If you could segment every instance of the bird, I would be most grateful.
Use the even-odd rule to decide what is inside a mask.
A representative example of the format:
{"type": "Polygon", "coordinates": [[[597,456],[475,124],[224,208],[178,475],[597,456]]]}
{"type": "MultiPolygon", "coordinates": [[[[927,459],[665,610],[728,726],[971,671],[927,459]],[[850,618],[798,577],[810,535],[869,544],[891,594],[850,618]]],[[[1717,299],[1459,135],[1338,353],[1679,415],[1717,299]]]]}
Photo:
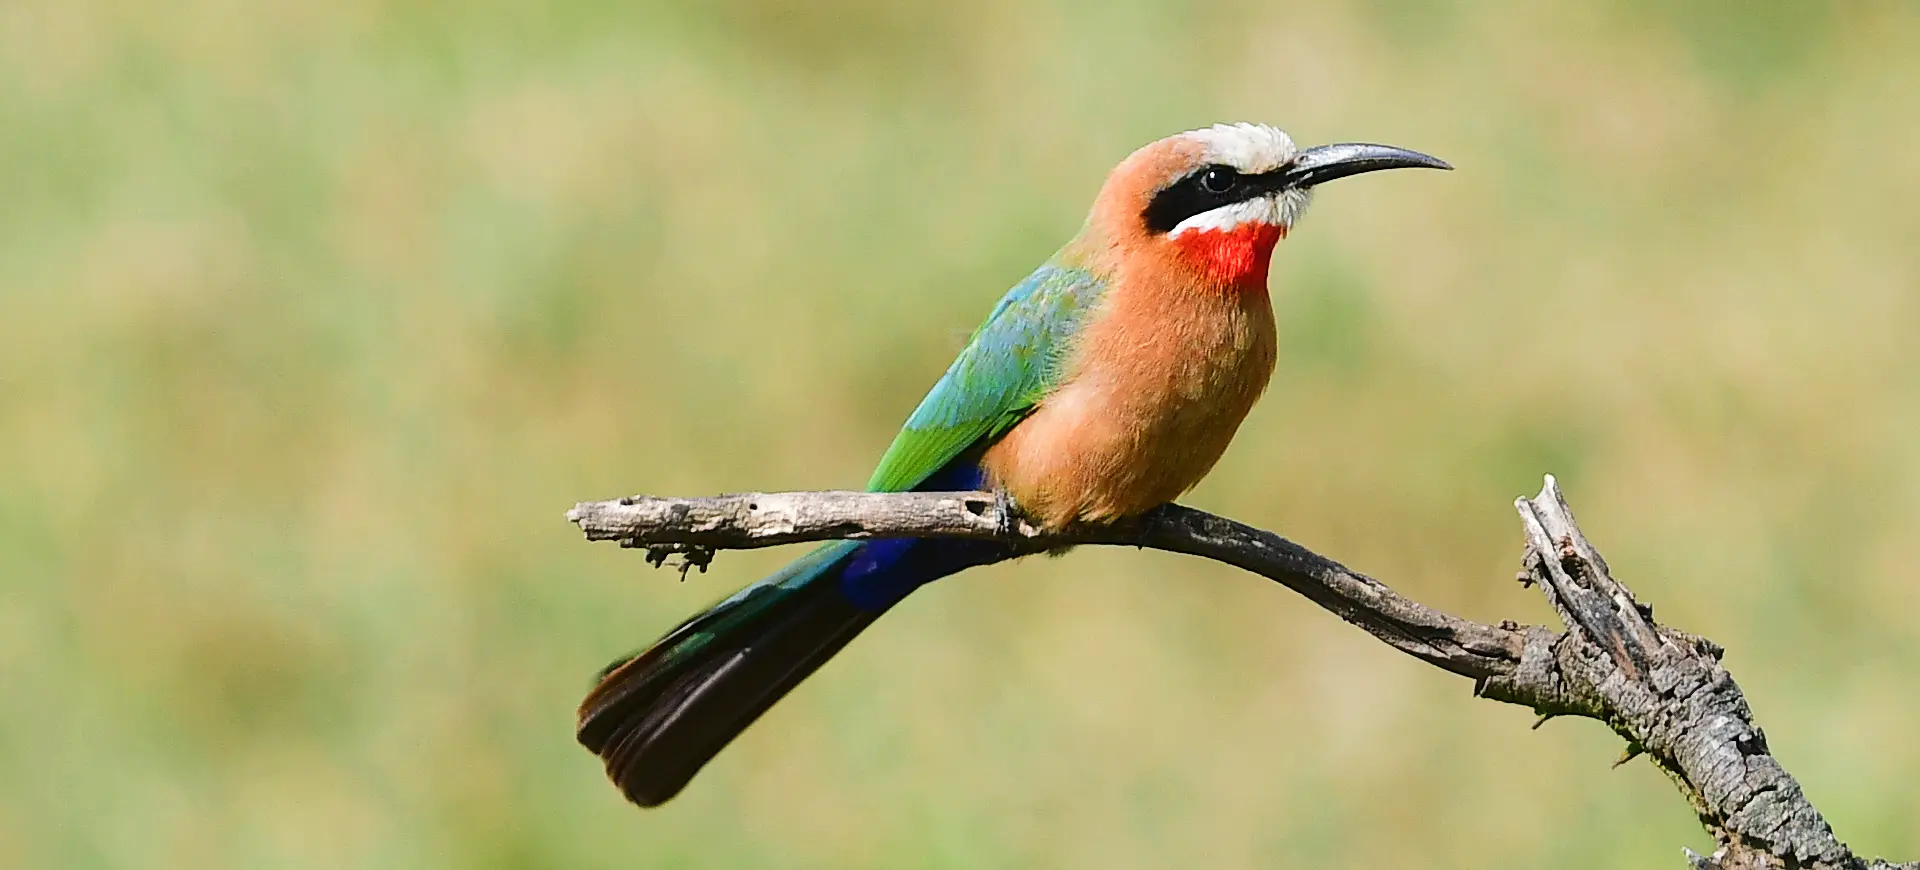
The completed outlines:
{"type": "MultiPolygon", "coordinates": [[[[1306,211],[1320,183],[1395,167],[1452,169],[1439,158],[1395,146],[1347,143],[1301,148],[1276,126],[1245,122],[1216,124],[1171,135],[1136,149],[1107,175],[1078,233],[1041,266],[1006,292],[906,421],[866,485],[872,492],[992,490],[1043,531],[1133,517],[1179,498],[1209,473],[1268,384],[1277,360],[1277,331],[1267,282],[1272,253],[1306,211]]],[[[602,759],[607,775],[632,803],[651,808],[671,800],[738,734],[906,595],[933,580],[1016,556],[1006,543],[942,539],[881,539],[826,543],[687,620],[650,646],[607,666],[578,709],[576,739],[602,759]]]]}

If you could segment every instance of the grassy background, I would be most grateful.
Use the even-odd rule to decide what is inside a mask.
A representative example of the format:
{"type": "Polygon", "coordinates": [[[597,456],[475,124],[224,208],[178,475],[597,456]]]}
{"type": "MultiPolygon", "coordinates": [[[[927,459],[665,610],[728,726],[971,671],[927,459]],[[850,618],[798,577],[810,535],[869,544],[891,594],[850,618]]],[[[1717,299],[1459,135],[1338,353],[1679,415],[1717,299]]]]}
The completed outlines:
{"type": "Polygon", "coordinates": [[[1549,619],[1538,597],[1511,585],[1520,539],[1509,501],[1557,471],[1599,547],[1665,619],[1723,642],[1779,754],[1847,839],[1864,852],[1920,855],[1920,591],[1909,564],[1920,533],[1920,52],[1920,6],[1895,0],[1827,4],[1334,2],[901,4],[888,0],[476,3],[26,0],[0,6],[0,866],[28,868],[1672,867],[1705,840],[1668,784],[1644,761],[1610,771],[1619,741],[1595,723],[1560,721],[1532,733],[1528,711],[1470,700],[1466,683],[1406,660],[1282,590],[1219,566],[1152,553],[1092,552],[981,571],[915,596],[761,722],[666,810],[628,808],[571,738],[571,711],[595,668],[792,553],[731,554],[683,585],[615,548],[583,544],[560,514],[583,497],[854,485],[993,299],[1072,233],[1107,167],[1142,141],[1223,118],[1273,121],[1307,142],[1365,139],[1410,145],[1456,162],[1456,174],[1387,174],[1330,188],[1274,264],[1286,347],[1273,390],[1193,504],[1280,530],[1429,602],[1477,618],[1549,619]]]}

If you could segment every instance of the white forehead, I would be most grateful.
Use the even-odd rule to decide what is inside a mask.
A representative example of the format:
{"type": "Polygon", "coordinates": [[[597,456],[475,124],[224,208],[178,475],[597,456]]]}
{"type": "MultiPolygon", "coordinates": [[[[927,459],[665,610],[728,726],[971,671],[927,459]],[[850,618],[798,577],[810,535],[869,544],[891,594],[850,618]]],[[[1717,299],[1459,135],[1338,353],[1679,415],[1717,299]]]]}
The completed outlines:
{"type": "Polygon", "coordinates": [[[1271,125],[1244,123],[1220,124],[1179,134],[1204,146],[1203,162],[1224,164],[1245,173],[1258,174],[1280,168],[1294,157],[1296,148],[1290,136],[1271,125]]]}

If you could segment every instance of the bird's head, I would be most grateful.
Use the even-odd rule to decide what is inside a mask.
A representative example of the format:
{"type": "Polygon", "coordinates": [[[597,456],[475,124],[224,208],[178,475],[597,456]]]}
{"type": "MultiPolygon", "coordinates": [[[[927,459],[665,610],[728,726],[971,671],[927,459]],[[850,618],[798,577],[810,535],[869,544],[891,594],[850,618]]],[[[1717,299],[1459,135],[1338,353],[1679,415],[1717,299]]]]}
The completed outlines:
{"type": "Polygon", "coordinates": [[[1264,286],[1272,250],[1309,206],[1314,187],[1327,181],[1376,170],[1410,167],[1452,168],[1437,158],[1389,145],[1339,144],[1298,149],[1286,133],[1268,125],[1239,123],[1216,125],[1173,135],[1142,147],[1119,164],[1107,178],[1089,221],[1129,256],[1149,256],[1227,284],[1264,286]]]}

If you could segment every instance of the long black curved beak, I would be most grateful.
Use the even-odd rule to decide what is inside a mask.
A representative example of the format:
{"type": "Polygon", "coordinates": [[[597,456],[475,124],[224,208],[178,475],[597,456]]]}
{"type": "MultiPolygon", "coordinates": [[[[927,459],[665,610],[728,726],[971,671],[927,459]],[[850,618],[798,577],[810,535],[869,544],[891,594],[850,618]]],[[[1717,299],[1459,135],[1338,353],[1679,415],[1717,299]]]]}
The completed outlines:
{"type": "Polygon", "coordinates": [[[1401,168],[1425,168],[1452,170],[1451,165],[1435,157],[1394,146],[1359,143],[1342,143],[1313,147],[1301,150],[1280,174],[1282,183],[1288,187],[1309,188],[1325,182],[1373,171],[1401,168]]]}

